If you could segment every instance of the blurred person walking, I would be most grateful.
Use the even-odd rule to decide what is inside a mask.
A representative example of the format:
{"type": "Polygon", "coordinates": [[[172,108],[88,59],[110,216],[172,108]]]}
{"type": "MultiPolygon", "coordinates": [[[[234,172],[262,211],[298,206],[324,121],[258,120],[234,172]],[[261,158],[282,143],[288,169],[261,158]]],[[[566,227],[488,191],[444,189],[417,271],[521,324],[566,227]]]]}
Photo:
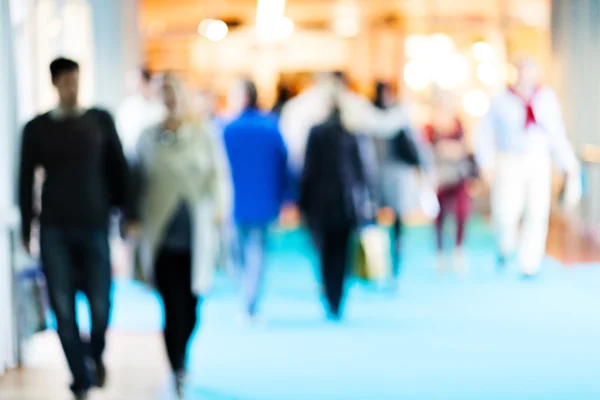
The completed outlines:
{"type": "MultiPolygon", "coordinates": [[[[129,78],[128,86],[131,86],[133,93],[123,101],[117,110],[116,117],[117,126],[126,155],[130,163],[135,162],[137,143],[142,132],[163,120],[166,112],[164,106],[158,97],[156,83],[148,69],[141,68],[132,72],[129,78]]],[[[118,272],[129,276],[133,262],[133,250],[130,244],[123,240],[119,233],[118,221],[113,221],[113,231],[111,243],[111,248],[113,252],[113,265],[118,272]]],[[[139,181],[136,178],[133,182],[139,181]]]]}
{"type": "Polygon", "coordinates": [[[292,97],[291,92],[288,86],[280,84],[277,89],[277,100],[272,108],[271,112],[278,117],[280,116],[284,107],[291,98],[292,97]]]}
{"type": "Polygon", "coordinates": [[[463,243],[467,222],[470,215],[471,203],[468,187],[470,179],[475,177],[474,164],[465,137],[464,130],[455,110],[454,105],[449,98],[445,97],[435,100],[432,122],[425,127],[426,137],[432,148],[436,167],[435,179],[437,184],[437,194],[440,207],[440,211],[435,222],[435,227],[437,250],[437,263],[438,271],[444,271],[446,262],[446,254],[444,246],[444,226],[449,214],[454,214],[456,222],[456,229],[453,266],[456,272],[460,273],[465,272],[467,266],[463,251],[463,243]]]}
{"type": "Polygon", "coordinates": [[[165,319],[164,338],[170,366],[174,372],[177,392],[181,397],[186,373],[185,366],[187,347],[196,325],[199,299],[207,292],[216,259],[218,226],[229,207],[231,192],[227,169],[225,155],[206,122],[193,117],[184,83],[172,75],[163,77],[161,92],[167,115],[163,122],[145,131],[140,138],[137,148],[138,160],[138,177],[142,179],[136,199],[131,205],[128,215],[130,235],[139,236],[138,258],[145,280],[155,285],[163,301],[165,319]]]}
{"type": "Polygon", "coordinates": [[[22,238],[25,248],[29,250],[32,223],[39,218],[41,260],[47,283],[51,305],[56,316],[57,330],[73,379],[71,389],[78,400],[86,399],[88,391],[93,385],[101,387],[105,384],[106,370],[102,359],[111,306],[110,297],[111,271],[108,229],[111,209],[125,206],[129,175],[128,167],[113,119],[107,111],[98,108],[84,109],[78,103],[79,81],[79,65],[74,61],[59,57],[50,64],[52,82],[57,91],[59,101],[56,108],[35,118],[25,126],[22,140],[19,183],[19,202],[22,219],[22,238]],[[81,289],[88,299],[91,315],[91,332],[89,345],[81,339],[76,316],[76,293],[81,289]],[[45,170],[41,216],[34,211],[34,174],[37,167],[45,170]]]}
{"type": "Polygon", "coordinates": [[[335,95],[338,99],[339,113],[344,125],[348,127],[352,133],[378,137],[393,137],[399,130],[408,125],[409,121],[406,107],[396,106],[386,110],[382,110],[376,107],[365,97],[355,92],[348,86],[342,73],[322,73],[315,76],[315,82],[313,86],[288,101],[282,110],[279,125],[290,154],[290,162],[295,174],[299,176],[301,173],[308,139],[310,131],[313,127],[326,121],[329,117],[329,105],[331,96],[335,95]]]}
{"type": "Polygon", "coordinates": [[[551,202],[551,161],[566,174],[567,191],[565,201],[571,205],[577,201],[581,192],[581,175],[579,163],[567,137],[558,99],[551,87],[540,84],[540,69],[536,62],[527,56],[516,61],[518,76],[516,82],[494,97],[489,110],[479,127],[476,157],[483,176],[490,185],[492,214],[496,232],[498,255],[498,266],[502,269],[515,249],[518,253],[518,259],[523,278],[533,278],[539,273],[545,250],[551,202]],[[522,217],[521,239],[518,239],[518,227],[522,217]]]}
{"type": "Polygon", "coordinates": [[[124,100],[118,109],[116,117],[117,125],[126,154],[130,157],[135,157],[136,151],[136,146],[140,136],[145,129],[157,124],[164,119],[166,110],[163,105],[157,97],[156,88],[150,71],[143,69],[136,71],[133,77],[135,92],[124,100]]]}
{"type": "Polygon", "coordinates": [[[343,302],[345,291],[345,282],[349,260],[351,237],[363,219],[362,212],[367,183],[363,169],[357,138],[343,124],[337,98],[333,96],[326,108],[330,110],[330,115],[324,122],[311,129],[307,145],[300,187],[299,207],[309,229],[317,239],[317,248],[320,254],[321,274],[329,319],[339,320],[343,312],[343,302]]]}
{"type": "MultiPolygon", "coordinates": [[[[415,130],[411,125],[398,130],[394,136],[388,139],[376,139],[376,144],[379,167],[379,175],[378,188],[380,192],[379,198],[382,205],[392,211],[394,215],[392,230],[393,236],[392,248],[393,252],[393,261],[392,277],[396,281],[400,272],[401,254],[401,239],[403,227],[403,214],[408,211],[409,197],[414,197],[418,190],[412,179],[414,168],[425,169],[428,163],[426,149],[415,130]]],[[[375,90],[374,105],[378,108],[384,110],[393,108],[397,103],[394,95],[389,85],[384,82],[377,82],[375,90]]]]}
{"type": "Polygon", "coordinates": [[[288,167],[287,162],[287,150],[276,123],[271,116],[260,112],[258,105],[258,96],[255,84],[250,81],[240,81],[232,87],[229,97],[231,108],[238,111],[239,116],[226,127],[224,133],[224,141],[230,163],[234,192],[234,216],[239,244],[240,259],[243,269],[243,280],[245,303],[245,312],[250,320],[256,318],[265,268],[265,256],[269,227],[278,217],[286,195],[288,167]]]}

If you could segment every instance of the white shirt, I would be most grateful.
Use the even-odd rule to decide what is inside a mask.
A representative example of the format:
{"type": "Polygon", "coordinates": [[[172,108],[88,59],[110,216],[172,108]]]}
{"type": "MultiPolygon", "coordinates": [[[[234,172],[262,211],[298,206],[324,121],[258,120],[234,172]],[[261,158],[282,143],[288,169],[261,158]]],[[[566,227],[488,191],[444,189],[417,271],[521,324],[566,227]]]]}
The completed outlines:
{"type": "Polygon", "coordinates": [[[479,165],[485,169],[493,167],[496,153],[509,153],[524,154],[536,151],[546,151],[550,153],[558,167],[565,171],[572,171],[577,169],[579,164],[572,147],[567,137],[558,98],[550,87],[544,85],[535,93],[531,103],[536,123],[526,127],[527,108],[523,100],[507,88],[493,98],[487,115],[482,119],[477,134],[476,157],[479,165]]]}
{"type": "MultiPolygon", "coordinates": [[[[279,122],[280,130],[288,148],[291,166],[297,171],[301,170],[303,164],[306,146],[311,128],[324,122],[330,113],[334,87],[326,84],[321,84],[308,89],[288,102],[283,108],[279,122]]],[[[399,107],[386,110],[381,110],[376,107],[365,97],[346,89],[339,94],[339,103],[342,121],[347,129],[354,133],[380,137],[391,137],[408,124],[408,115],[406,110],[399,107]]]]}
{"type": "Polygon", "coordinates": [[[149,100],[140,94],[136,94],[127,98],[118,109],[116,121],[118,131],[127,157],[131,157],[135,155],[138,140],[142,132],[164,120],[166,113],[164,105],[159,100],[149,100]]]}

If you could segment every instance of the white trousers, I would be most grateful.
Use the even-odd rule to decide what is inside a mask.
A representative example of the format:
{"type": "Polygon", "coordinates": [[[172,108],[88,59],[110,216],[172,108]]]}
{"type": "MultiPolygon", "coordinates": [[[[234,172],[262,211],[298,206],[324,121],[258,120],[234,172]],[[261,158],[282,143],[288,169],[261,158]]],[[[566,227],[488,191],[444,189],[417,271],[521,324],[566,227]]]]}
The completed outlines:
{"type": "Polygon", "coordinates": [[[551,201],[551,160],[549,152],[540,150],[539,152],[529,152],[525,154],[501,154],[497,156],[495,176],[491,196],[492,214],[497,236],[497,245],[501,255],[507,256],[517,251],[519,263],[524,273],[533,274],[539,271],[545,252],[551,201]],[[522,220],[521,233],[519,238],[519,224],[522,220]]]}

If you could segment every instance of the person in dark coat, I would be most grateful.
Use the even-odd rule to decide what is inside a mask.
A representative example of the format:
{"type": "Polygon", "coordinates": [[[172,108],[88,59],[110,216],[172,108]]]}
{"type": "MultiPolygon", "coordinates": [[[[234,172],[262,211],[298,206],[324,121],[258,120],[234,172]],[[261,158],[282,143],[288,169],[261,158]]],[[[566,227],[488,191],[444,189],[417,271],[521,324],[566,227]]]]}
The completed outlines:
{"type": "Polygon", "coordinates": [[[58,104],[54,109],[36,117],[25,126],[22,138],[19,179],[19,202],[22,221],[22,239],[25,249],[29,252],[33,224],[40,222],[39,240],[41,261],[48,288],[50,303],[56,317],[57,331],[73,380],[71,388],[77,400],[86,399],[92,386],[103,387],[106,380],[106,370],[103,360],[111,308],[111,261],[109,243],[109,222],[112,212],[125,206],[129,189],[129,169],[113,118],[106,110],[96,108],[82,109],[79,100],[79,65],[73,60],[58,58],[50,64],[51,79],[58,95],[58,104]],[[76,312],[76,293],[82,290],[90,303],[91,329],[89,342],[80,337],[76,312]],[[41,214],[34,207],[34,187],[36,171],[41,168],[45,174],[43,188],[41,214]]]}
{"type": "Polygon", "coordinates": [[[310,132],[306,150],[304,166],[300,186],[299,207],[306,223],[314,238],[320,255],[321,272],[329,319],[340,320],[342,313],[345,281],[348,262],[349,249],[351,238],[361,220],[360,214],[361,202],[359,194],[366,188],[365,177],[361,162],[357,138],[343,126],[338,109],[335,107],[329,118],[323,123],[314,127],[310,132]]]}

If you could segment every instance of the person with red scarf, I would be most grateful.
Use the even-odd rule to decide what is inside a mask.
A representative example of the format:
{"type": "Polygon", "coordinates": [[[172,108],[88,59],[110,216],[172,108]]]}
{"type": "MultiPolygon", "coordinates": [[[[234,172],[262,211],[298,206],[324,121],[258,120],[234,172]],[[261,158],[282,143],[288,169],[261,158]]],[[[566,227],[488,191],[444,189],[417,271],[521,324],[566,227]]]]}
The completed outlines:
{"type": "Polygon", "coordinates": [[[539,272],[544,255],[550,213],[552,162],[566,174],[567,202],[576,203],[581,192],[580,165],[568,140],[558,98],[550,87],[539,84],[540,69],[532,59],[525,57],[516,62],[518,74],[516,82],[492,99],[488,113],[481,122],[477,136],[477,147],[476,158],[482,175],[491,188],[491,208],[497,238],[498,266],[503,268],[514,251],[518,254],[517,260],[524,278],[535,277],[539,272]],[[522,218],[522,224],[519,238],[519,223],[522,218]]]}
{"type": "Polygon", "coordinates": [[[462,125],[449,99],[440,99],[436,102],[434,116],[431,123],[425,127],[426,137],[431,146],[435,161],[436,170],[435,177],[437,185],[437,194],[440,207],[440,211],[435,221],[437,250],[438,254],[437,266],[439,271],[444,271],[446,263],[446,258],[444,242],[444,226],[448,216],[454,215],[456,222],[456,230],[453,266],[456,272],[461,273],[466,269],[466,262],[462,249],[465,229],[471,208],[471,201],[468,189],[468,182],[473,173],[469,159],[469,152],[462,125]]]}

